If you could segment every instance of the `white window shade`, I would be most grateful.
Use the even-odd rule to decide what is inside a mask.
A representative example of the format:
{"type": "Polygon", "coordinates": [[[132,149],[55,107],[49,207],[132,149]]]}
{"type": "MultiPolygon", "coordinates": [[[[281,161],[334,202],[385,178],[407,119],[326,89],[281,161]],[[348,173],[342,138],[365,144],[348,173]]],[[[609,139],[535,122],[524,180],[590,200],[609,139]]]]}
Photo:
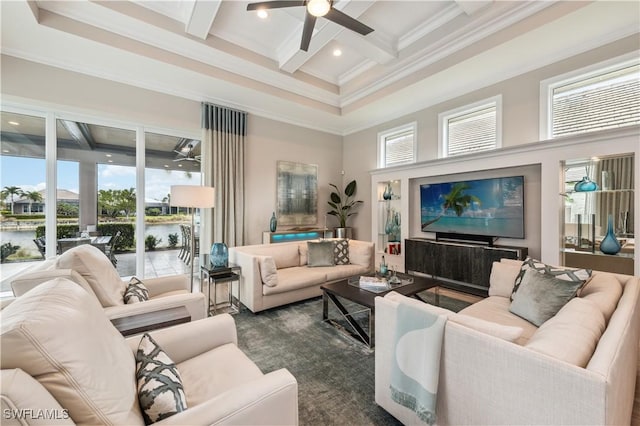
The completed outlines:
{"type": "Polygon", "coordinates": [[[402,134],[392,136],[385,139],[385,166],[392,166],[414,162],[414,136],[413,131],[409,131],[402,134]]]}
{"type": "Polygon", "coordinates": [[[552,137],[562,136],[615,128],[629,125],[640,124],[640,65],[632,65],[606,73],[565,83],[552,88],[552,137]]]}
{"type": "Polygon", "coordinates": [[[446,152],[446,156],[453,156],[494,149],[497,147],[497,109],[496,104],[461,114],[448,118],[446,122],[447,129],[446,152]]]}
{"type": "Polygon", "coordinates": [[[380,167],[390,167],[399,165],[412,163],[416,161],[416,153],[417,123],[410,124],[401,126],[378,134],[379,144],[379,156],[378,158],[380,167]]]}

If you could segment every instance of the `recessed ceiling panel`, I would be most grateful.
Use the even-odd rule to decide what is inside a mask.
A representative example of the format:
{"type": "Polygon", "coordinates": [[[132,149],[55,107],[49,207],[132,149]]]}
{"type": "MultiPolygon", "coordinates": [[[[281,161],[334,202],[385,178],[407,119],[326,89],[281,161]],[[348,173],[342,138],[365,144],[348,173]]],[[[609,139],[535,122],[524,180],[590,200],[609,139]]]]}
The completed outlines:
{"type": "Polygon", "coordinates": [[[215,18],[210,34],[272,59],[277,59],[277,49],[287,40],[291,37],[299,37],[304,15],[304,7],[298,7],[269,10],[267,19],[262,19],[257,16],[257,12],[245,10],[249,2],[239,1],[225,1],[221,5],[215,18]]]}
{"type": "Polygon", "coordinates": [[[359,52],[348,45],[334,40],[329,43],[316,54],[300,68],[300,70],[317,77],[337,84],[339,76],[352,70],[368,60],[368,59],[359,52]],[[342,52],[340,56],[335,56],[334,51],[338,49],[342,52]]]}

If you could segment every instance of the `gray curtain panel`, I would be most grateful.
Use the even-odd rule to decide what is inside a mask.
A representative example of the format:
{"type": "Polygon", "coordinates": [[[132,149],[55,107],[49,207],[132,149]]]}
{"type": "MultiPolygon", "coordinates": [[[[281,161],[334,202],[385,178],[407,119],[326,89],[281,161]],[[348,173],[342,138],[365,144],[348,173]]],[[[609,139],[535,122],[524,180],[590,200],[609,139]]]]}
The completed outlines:
{"type": "MultiPolygon", "coordinates": [[[[203,152],[203,158],[211,158],[211,165],[204,164],[213,173],[207,173],[210,177],[205,179],[205,185],[211,185],[215,187],[215,205],[212,218],[213,230],[212,242],[222,242],[231,247],[244,245],[244,150],[247,122],[247,113],[220,106],[202,103],[203,152]]],[[[207,220],[205,215],[202,220],[207,220]]]]}

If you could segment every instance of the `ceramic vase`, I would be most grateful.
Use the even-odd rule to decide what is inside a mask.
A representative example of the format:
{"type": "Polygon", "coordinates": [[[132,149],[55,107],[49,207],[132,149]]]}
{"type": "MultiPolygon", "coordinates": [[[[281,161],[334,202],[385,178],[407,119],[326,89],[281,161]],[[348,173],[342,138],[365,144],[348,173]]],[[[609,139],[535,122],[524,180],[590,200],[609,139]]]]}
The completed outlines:
{"type": "Polygon", "coordinates": [[[393,194],[392,191],[391,185],[392,184],[388,183],[383,194],[383,199],[385,200],[389,200],[391,199],[393,194]]]}
{"type": "Polygon", "coordinates": [[[574,189],[577,192],[588,192],[595,191],[599,189],[597,184],[586,176],[584,176],[583,179],[575,184],[574,189]]]}
{"type": "Polygon", "coordinates": [[[220,267],[228,267],[228,249],[225,243],[214,243],[211,248],[210,257],[210,261],[212,266],[217,268],[220,267]]]}
{"type": "Polygon", "coordinates": [[[270,220],[270,232],[275,232],[277,228],[277,219],[275,215],[275,212],[273,212],[271,217],[270,220]]]}
{"type": "Polygon", "coordinates": [[[607,228],[607,232],[604,238],[600,244],[600,251],[605,254],[612,255],[617,254],[621,249],[621,245],[615,236],[613,223],[613,219],[611,213],[608,216],[607,228]]]}

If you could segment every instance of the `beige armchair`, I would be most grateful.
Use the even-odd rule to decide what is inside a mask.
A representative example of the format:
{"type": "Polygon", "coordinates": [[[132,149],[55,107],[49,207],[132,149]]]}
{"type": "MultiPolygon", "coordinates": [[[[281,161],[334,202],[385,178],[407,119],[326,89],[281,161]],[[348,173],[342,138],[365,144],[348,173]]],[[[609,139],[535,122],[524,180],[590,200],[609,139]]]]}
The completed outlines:
{"type": "MultiPolygon", "coordinates": [[[[58,278],[42,284],[17,299],[0,313],[2,350],[0,357],[3,422],[18,424],[15,412],[28,424],[117,424],[144,425],[136,387],[136,366],[135,355],[140,337],[123,338],[111,324],[95,298],[67,279],[58,278]],[[29,417],[39,412],[50,416],[44,420],[29,417]]],[[[176,364],[186,395],[187,409],[155,424],[198,424],[297,425],[298,419],[297,381],[285,368],[264,375],[238,347],[234,319],[225,314],[152,332],[151,336],[176,364]]]]}
{"type": "Polygon", "coordinates": [[[193,321],[207,317],[206,297],[201,292],[191,293],[189,275],[181,275],[144,279],[144,284],[149,291],[149,301],[125,305],[123,296],[128,284],[120,278],[115,268],[107,256],[99,249],[90,245],[82,245],[73,248],[54,259],[45,261],[15,278],[10,284],[16,297],[21,296],[34,287],[44,282],[57,277],[66,278],[78,284],[99,301],[108,317],[112,319],[177,307],[183,305],[189,312],[193,321]]]}

